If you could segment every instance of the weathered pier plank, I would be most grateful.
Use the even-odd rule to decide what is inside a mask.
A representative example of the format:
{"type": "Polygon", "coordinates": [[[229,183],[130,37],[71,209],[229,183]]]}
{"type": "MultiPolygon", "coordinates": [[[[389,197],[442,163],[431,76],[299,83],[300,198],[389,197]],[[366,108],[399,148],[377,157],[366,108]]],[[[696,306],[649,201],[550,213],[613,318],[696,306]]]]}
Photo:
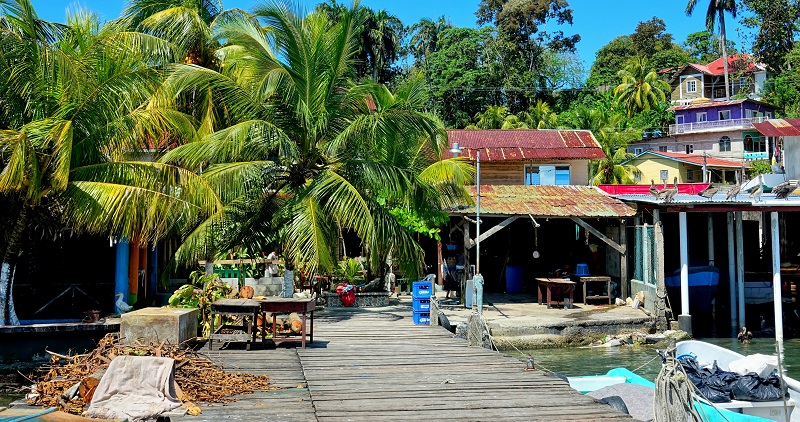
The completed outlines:
{"type": "Polygon", "coordinates": [[[546,376],[538,371],[524,371],[524,365],[515,358],[484,349],[468,347],[463,339],[454,338],[449,332],[439,327],[413,325],[409,312],[371,312],[340,310],[329,313],[319,312],[315,324],[314,343],[304,350],[282,346],[277,348],[270,342],[249,351],[232,344],[229,349],[211,351],[210,355],[222,361],[228,370],[269,375],[275,385],[283,389],[243,396],[240,401],[228,405],[202,406],[203,414],[196,417],[180,417],[172,420],[200,422],[221,420],[242,421],[268,420],[283,421],[356,421],[465,420],[518,421],[544,420],[601,421],[631,420],[629,417],[576,392],[560,379],[546,376]]]}

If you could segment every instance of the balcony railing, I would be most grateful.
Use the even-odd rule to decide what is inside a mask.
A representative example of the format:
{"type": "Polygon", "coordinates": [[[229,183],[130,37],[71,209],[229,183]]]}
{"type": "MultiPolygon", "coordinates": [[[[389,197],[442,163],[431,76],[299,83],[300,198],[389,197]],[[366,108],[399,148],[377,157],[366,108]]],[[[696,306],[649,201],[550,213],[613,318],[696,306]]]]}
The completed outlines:
{"type": "Polygon", "coordinates": [[[691,123],[676,124],[670,125],[669,130],[670,135],[683,134],[708,131],[715,131],[727,129],[740,129],[753,128],[752,123],[759,123],[767,119],[767,117],[756,117],[752,118],[729,119],[691,123]]]}

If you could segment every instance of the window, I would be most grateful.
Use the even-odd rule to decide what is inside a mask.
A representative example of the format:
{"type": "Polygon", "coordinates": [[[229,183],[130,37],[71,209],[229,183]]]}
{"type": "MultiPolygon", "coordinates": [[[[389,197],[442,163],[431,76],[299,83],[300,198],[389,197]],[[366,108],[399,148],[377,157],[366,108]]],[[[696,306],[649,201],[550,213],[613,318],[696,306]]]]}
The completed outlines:
{"type": "Polygon", "coordinates": [[[659,152],[668,152],[668,147],[666,146],[659,146],[658,149],[659,152]]]}
{"type": "Polygon", "coordinates": [[[731,114],[730,110],[720,110],[719,113],[719,120],[728,120],[731,118],[731,114]]]}
{"type": "Polygon", "coordinates": [[[570,185],[570,166],[565,166],[541,165],[542,166],[532,165],[525,165],[525,185],[570,185]]]}
{"type": "Polygon", "coordinates": [[[706,122],[707,120],[707,112],[698,112],[697,115],[697,122],[706,122]]]}
{"type": "Polygon", "coordinates": [[[634,154],[636,154],[637,155],[642,153],[643,152],[643,148],[639,147],[640,148],[634,148],[634,154]]]}
{"type": "Polygon", "coordinates": [[[687,182],[692,182],[694,179],[694,170],[688,169],[687,168],[686,178],[687,182]]]}
{"type": "Polygon", "coordinates": [[[749,152],[753,152],[753,141],[752,136],[748,135],[746,135],[743,140],[743,145],[744,151],[749,152]]]}
{"type": "Polygon", "coordinates": [[[697,92],[697,81],[693,80],[690,80],[686,82],[686,90],[688,93],[692,93],[697,92]]]}
{"type": "Polygon", "coordinates": [[[722,152],[727,152],[731,151],[731,141],[729,137],[727,136],[722,136],[719,141],[719,151],[722,152]]]}
{"type": "Polygon", "coordinates": [[[660,170],[660,180],[664,181],[669,180],[669,171],[667,170],[660,170]]]}
{"type": "Polygon", "coordinates": [[[694,149],[693,144],[687,144],[685,147],[685,152],[686,154],[690,154],[693,153],[694,149]]]}
{"type": "Polygon", "coordinates": [[[747,78],[745,77],[740,77],[739,80],[739,87],[742,88],[746,86],[747,84],[747,78]]]}

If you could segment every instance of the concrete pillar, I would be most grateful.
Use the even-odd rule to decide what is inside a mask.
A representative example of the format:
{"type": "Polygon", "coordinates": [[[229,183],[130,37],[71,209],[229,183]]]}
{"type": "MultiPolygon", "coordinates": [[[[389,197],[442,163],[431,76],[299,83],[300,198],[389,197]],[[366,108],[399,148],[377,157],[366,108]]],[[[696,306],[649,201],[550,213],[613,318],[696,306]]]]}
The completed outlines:
{"type": "Polygon", "coordinates": [[[691,318],[689,308],[689,294],[688,271],[688,240],[687,219],[686,212],[679,212],[680,256],[680,277],[681,313],[678,319],[680,329],[691,334],[691,318]]]}
{"type": "Polygon", "coordinates": [[[708,256],[709,266],[715,266],[715,251],[714,236],[713,213],[707,213],[708,241],[708,256]]]}
{"type": "Polygon", "coordinates": [[[743,225],[742,212],[737,210],[736,215],[736,247],[737,259],[736,257],[737,275],[738,311],[738,327],[745,326],[745,320],[744,285],[744,258],[743,235],[743,225]]]}
{"type": "MultiPolygon", "coordinates": [[[[128,300],[128,272],[130,248],[128,241],[123,239],[118,241],[116,248],[115,282],[114,295],[122,293],[122,301],[127,302],[128,300]]],[[[115,312],[120,313],[119,309],[115,307],[115,312]]],[[[116,296],[113,300],[116,301],[116,296]]]]}
{"type": "Polygon", "coordinates": [[[654,208],[656,209],[653,209],[653,223],[654,225],[658,222],[660,221],[660,211],[658,208],[654,208]]]}
{"type": "Polygon", "coordinates": [[[728,254],[728,272],[730,295],[730,313],[731,335],[735,336],[738,330],[737,323],[738,323],[737,314],[736,275],[736,267],[734,229],[734,214],[731,212],[727,212],[727,232],[728,254]]]}
{"type": "Polygon", "coordinates": [[[782,308],[781,280],[780,269],[780,248],[779,223],[778,212],[771,212],[771,238],[772,258],[774,310],[775,336],[778,349],[778,356],[780,360],[783,356],[783,339],[782,308]]]}

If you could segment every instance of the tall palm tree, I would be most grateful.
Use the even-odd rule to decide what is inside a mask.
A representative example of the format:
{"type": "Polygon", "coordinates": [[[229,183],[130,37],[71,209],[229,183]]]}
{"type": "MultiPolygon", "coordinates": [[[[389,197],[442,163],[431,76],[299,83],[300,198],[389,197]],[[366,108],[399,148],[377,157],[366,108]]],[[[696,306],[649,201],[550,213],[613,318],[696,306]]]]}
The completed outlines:
{"type": "Polygon", "coordinates": [[[410,39],[411,51],[415,58],[416,64],[424,69],[427,69],[427,59],[431,53],[438,51],[438,43],[442,32],[447,29],[452,28],[452,25],[446,20],[444,16],[440,16],[436,21],[426,18],[421,19],[418,23],[413,24],[410,28],[411,35],[410,39]]]}
{"type": "Polygon", "coordinates": [[[168,233],[182,229],[213,211],[220,203],[204,180],[185,170],[162,164],[130,161],[129,154],[181,137],[193,138],[194,130],[186,116],[169,109],[147,106],[161,79],[160,73],[148,65],[160,66],[174,58],[174,52],[162,41],[144,34],[116,31],[100,25],[96,15],[81,14],[68,18],[68,26],[55,25],[39,19],[29,0],[1,2],[0,43],[0,104],[4,104],[0,132],[0,194],[18,208],[10,212],[14,222],[8,235],[0,269],[0,324],[19,324],[13,306],[13,281],[16,263],[31,222],[43,213],[60,219],[66,227],[80,233],[99,233],[154,241],[168,233]]]}
{"type": "MultiPolygon", "coordinates": [[[[720,45],[723,60],[724,78],[726,94],[726,99],[730,99],[730,92],[727,51],[726,46],[725,12],[730,13],[733,18],[736,19],[737,9],[736,0],[709,0],[709,5],[706,14],[706,24],[708,31],[713,33],[715,22],[719,21],[720,45]]],[[[685,9],[687,16],[691,16],[697,3],[697,0],[689,0],[685,9]]]]}
{"type": "Polygon", "coordinates": [[[369,17],[365,25],[367,30],[368,40],[367,48],[370,56],[370,64],[372,68],[372,77],[373,81],[381,83],[386,82],[385,77],[379,79],[380,73],[385,73],[389,65],[397,59],[400,45],[400,40],[403,30],[403,23],[395,16],[382,9],[376,12],[369,17]]]}
{"type": "Polygon", "coordinates": [[[541,100],[538,100],[530,106],[524,116],[529,127],[540,129],[549,129],[556,128],[558,124],[558,114],[552,111],[547,103],[541,100]]]}
{"type": "Polygon", "coordinates": [[[592,161],[592,172],[593,176],[591,180],[593,185],[606,184],[635,184],[637,180],[635,176],[641,174],[637,167],[626,162],[634,156],[626,151],[625,145],[620,145],[613,142],[605,142],[601,141],[600,143],[606,157],[602,159],[592,161]]]}
{"type": "Polygon", "coordinates": [[[621,79],[621,83],[614,90],[614,94],[617,101],[627,109],[628,117],[632,117],[636,113],[645,110],[650,110],[658,107],[659,104],[666,102],[666,94],[670,89],[669,84],[659,78],[657,73],[649,67],[648,61],[643,57],[636,57],[627,64],[624,69],[619,71],[618,75],[621,79]]]}
{"type": "Polygon", "coordinates": [[[232,124],[168,152],[159,161],[179,164],[191,170],[203,170],[203,178],[218,192],[226,206],[191,233],[178,251],[178,258],[189,262],[203,252],[208,239],[221,239],[231,245],[248,238],[279,239],[289,260],[304,264],[307,271],[333,270],[340,227],[351,228],[362,239],[374,268],[381,266],[381,256],[390,253],[407,275],[420,273],[421,249],[384,204],[420,211],[437,209],[464,196],[463,183],[471,177],[471,169],[463,160],[438,160],[447,143],[440,121],[419,111],[427,99],[421,76],[413,77],[394,92],[377,83],[355,84],[350,80],[358,52],[360,15],[355,7],[337,15],[334,21],[321,9],[302,17],[290,3],[273,2],[254,11],[260,22],[243,18],[223,23],[226,43],[217,53],[222,65],[220,72],[182,64],[176,67],[154,103],[167,104],[185,91],[204,85],[225,93],[224,104],[232,124]]]}

